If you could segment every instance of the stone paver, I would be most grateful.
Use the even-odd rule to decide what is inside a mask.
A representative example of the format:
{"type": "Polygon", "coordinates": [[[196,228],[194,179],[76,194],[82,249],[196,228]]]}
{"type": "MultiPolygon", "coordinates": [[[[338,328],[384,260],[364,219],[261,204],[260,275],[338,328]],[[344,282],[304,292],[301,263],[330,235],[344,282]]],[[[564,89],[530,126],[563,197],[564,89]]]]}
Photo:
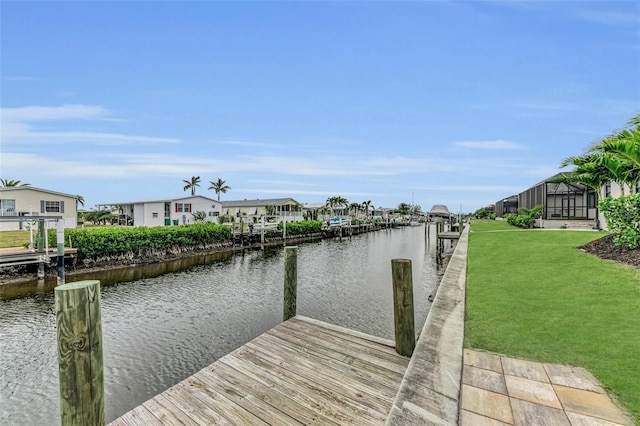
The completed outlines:
{"type": "Polygon", "coordinates": [[[464,350],[460,419],[459,424],[463,426],[499,425],[554,426],[629,426],[633,424],[628,416],[607,396],[602,387],[589,372],[581,368],[526,361],[469,349],[464,350]]]}

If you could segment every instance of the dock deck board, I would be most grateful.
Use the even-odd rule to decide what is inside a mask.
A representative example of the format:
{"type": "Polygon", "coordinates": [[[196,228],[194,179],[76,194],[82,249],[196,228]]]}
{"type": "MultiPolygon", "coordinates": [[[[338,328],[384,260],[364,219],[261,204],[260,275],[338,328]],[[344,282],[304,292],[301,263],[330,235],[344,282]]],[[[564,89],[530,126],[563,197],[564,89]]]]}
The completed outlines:
{"type": "Polygon", "coordinates": [[[395,353],[392,342],[315,320],[299,316],[282,323],[193,375],[113,421],[110,426],[147,424],[166,425],[254,424],[287,425],[303,424],[342,425],[348,424],[367,425],[384,424],[410,359],[395,353]]]}

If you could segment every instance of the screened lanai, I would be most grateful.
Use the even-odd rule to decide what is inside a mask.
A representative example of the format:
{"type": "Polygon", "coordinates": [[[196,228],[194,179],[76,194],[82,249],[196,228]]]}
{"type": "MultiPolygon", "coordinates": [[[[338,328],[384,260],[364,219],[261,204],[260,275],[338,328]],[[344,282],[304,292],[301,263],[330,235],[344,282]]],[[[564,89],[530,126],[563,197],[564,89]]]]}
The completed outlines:
{"type": "Polygon", "coordinates": [[[597,193],[592,189],[584,185],[577,183],[558,183],[557,180],[565,174],[559,173],[531,187],[518,195],[519,208],[524,208],[531,209],[538,205],[543,206],[542,219],[549,220],[565,220],[569,219],[574,220],[596,220],[597,193]]]}

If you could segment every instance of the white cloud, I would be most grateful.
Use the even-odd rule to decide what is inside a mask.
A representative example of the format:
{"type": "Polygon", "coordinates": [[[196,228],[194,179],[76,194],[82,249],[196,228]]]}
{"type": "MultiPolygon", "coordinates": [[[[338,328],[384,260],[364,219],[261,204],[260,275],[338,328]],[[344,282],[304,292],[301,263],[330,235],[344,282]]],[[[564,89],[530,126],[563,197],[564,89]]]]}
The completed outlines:
{"type": "Polygon", "coordinates": [[[13,143],[22,145],[27,144],[62,143],[80,143],[104,145],[118,145],[134,143],[140,144],[173,143],[180,142],[175,138],[166,138],[108,132],[56,131],[39,131],[37,126],[41,122],[53,122],[72,121],[68,126],[78,127],[76,120],[123,121],[112,116],[109,110],[101,106],[75,105],[63,105],[54,107],[32,106],[0,109],[0,139],[4,147],[13,143]]]}
{"type": "Polygon", "coordinates": [[[452,144],[459,146],[472,149],[487,150],[522,150],[527,148],[519,143],[503,140],[491,140],[489,141],[461,141],[455,142],[452,144]]]}
{"type": "Polygon", "coordinates": [[[54,107],[32,106],[9,108],[1,108],[2,119],[15,122],[26,122],[55,120],[84,119],[94,119],[107,117],[111,114],[107,109],[101,106],[73,105],[64,105],[54,107]]]}

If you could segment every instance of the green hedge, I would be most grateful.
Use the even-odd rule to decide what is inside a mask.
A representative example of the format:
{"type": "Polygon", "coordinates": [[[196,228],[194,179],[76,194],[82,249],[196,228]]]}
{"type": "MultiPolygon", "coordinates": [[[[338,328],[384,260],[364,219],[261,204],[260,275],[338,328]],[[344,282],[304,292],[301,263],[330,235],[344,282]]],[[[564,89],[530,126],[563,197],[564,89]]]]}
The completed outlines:
{"type": "MultiPolygon", "coordinates": [[[[317,233],[321,232],[322,226],[322,222],[318,221],[303,221],[299,222],[287,222],[286,229],[286,233],[288,236],[295,235],[299,235],[317,233]]],[[[278,230],[283,231],[283,224],[281,221],[278,225],[278,230]]]]}
{"type": "MultiPolygon", "coordinates": [[[[210,223],[199,223],[188,225],[165,227],[136,227],[132,228],[126,227],[93,228],[85,229],[65,229],[65,246],[69,247],[69,239],[73,247],[77,249],[79,258],[92,257],[98,255],[108,255],[143,249],[167,249],[177,245],[181,246],[230,241],[233,233],[229,227],[210,223]]],[[[54,248],[57,243],[56,230],[48,230],[49,245],[54,248]]]]}

